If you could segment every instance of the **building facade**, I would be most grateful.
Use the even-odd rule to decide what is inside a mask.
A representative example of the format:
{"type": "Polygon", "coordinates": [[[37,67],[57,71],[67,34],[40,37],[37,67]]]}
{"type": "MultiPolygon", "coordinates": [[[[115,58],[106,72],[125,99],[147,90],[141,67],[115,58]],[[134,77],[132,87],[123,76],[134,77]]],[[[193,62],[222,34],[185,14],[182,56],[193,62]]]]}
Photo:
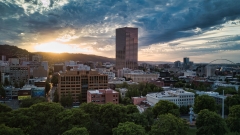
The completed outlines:
{"type": "Polygon", "coordinates": [[[195,99],[194,95],[195,95],[194,93],[185,91],[181,89],[178,89],[174,90],[170,90],[162,92],[147,94],[146,97],[148,102],[152,105],[154,106],[158,101],[162,100],[166,100],[174,103],[179,106],[193,106],[194,104],[194,97],[195,99]]]}
{"type": "Polygon", "coordinates": [[[124,27],[125,28],[120,28],[116,29],[116,70],[125,68],[136,69],[138,68],[138,28],[134,28],[124,27]]]}
{"type": "Polygon", "coordinates": [[[111,89],[102,89],[98,90],[89,90],[87,93],[87,103],[91,103],[90,102],[97,104],[101,104],[110,103],[118,104],[119,102],[119,94],[118,92],[111,89]]]}
{"type": "Polygon", "coordinates": [[[129,78],[134,82],[148,82],[149,81],[158,79],[159,75],[160,74],[146,73],[127,73],[123,75],[127,78],[129,78]]]}
{"type": "Polygon", "coordinates": [[[58,91],[59,97],[60,99],[62,95],[66,95],[69,93],[71,94],[74,102],[79,102],[79,100],[78,98],[81,93],[82,101],[85,102],[87,101],[87,91],[89,90],[102,89],[106,89],[108,86],[108,76],[106,75],[100,74],[96,71],[66,71],[68,72],[60,73],[59,72],[58,81],[58,91]]]}

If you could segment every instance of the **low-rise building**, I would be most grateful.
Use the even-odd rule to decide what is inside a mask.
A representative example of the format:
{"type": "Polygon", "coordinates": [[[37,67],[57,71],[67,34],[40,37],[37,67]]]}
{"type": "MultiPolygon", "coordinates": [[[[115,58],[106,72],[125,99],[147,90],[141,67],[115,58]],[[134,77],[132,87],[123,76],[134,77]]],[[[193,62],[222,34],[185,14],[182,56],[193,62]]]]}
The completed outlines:
{"type": "Polygon", "coordinates": [[[146,97],[141,97],[143,96],[139,97],[132,97],[132,103],[135,105],[140,105],[141,102],[146,100],[146,97]]]}
{"type": "Polygon", "coordinates": [[[174,89],[170,90],[156,93],[151,93],[146,95],[147,101],[153,106],[158,102],[161,100],[166,100],[174,103],[179,106],[193,106],[194,104],[194,98],[195,98],[194,96],[195,94],[191,92],[184,91],[183,89],[174,89]]]}
{"type": "Polygon", "coordinates": [[[88,90],[87,95],[87,103],[91,103],[90,102],[98,104],[112,103],[117,104],[119,103],[119,94],[118,92],[111,89],[100,89],[98,90],[88,90]]]}
{"type": "Polygon", "coordinates": [[[140,70],[135,70],[130,73],[126,73],[123,75],[127,78],[130,78],[132,81],[137,82],[147,82],[151,80],[154,80],[158,79],[159,75],[160,74],[148,73],[144,72],[140,70]]]}

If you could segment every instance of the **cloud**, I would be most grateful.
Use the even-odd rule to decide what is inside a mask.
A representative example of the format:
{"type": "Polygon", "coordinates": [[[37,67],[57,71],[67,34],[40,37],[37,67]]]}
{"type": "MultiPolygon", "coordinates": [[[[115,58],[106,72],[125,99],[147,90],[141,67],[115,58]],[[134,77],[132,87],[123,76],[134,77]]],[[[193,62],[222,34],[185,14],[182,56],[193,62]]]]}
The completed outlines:
{"type": "MultiPolygon", "coordinates": [[[[215,51],[208,46],[221,46],[220,42],[228,43],[239,40],[238,32],[230,31],[225,31],[230,35],[216,35],[217,31],[221,31],[228,27],[234,27],[239,28],[240,10],[239,11],[240,3],[238,0],[203,0],[199,1],[185,0],[132,0],[128,1],[124,0],[77,0],[14,0],[0,0],[0,44],[10,43],[16,45],[29,44],[31,45],[55,41],[64,42],[65,44],[88,45],[95,49],[96,52],[110,52],[109,48],[114,48],[115,42],[115,29],[121,27],[130,26],[139,28],[139,46],[140,50],[152,46],[164,47],[169,46],[165,50],[169,51],[174,50],[179,52],[188,50],[189,54],[195,54],[195,52],[208,52],[215,51]],[[206,48],[205,50],[198,48],[206,48]],[[183,42],[179,42],[183,39],[183,42]]],[[[164,49],[156,49],[159,51],[164,52],[164,49]]],[[[230,48],[234,47],[230,45],[225,45],[230,48]]],[[[215,47],[216,50],[222,48],[215,47]]]]}

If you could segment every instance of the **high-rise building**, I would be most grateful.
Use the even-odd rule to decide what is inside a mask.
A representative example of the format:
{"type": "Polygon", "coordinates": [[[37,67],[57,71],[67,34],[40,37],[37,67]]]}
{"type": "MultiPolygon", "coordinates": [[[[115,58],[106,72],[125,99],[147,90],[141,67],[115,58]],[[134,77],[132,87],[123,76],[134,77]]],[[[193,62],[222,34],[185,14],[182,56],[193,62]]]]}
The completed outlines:
{"type": "Polygon", "coordinates": [[[138,67],[138,28],[123,27],[125,28],[120,28],[116,29],[116,70],[124,68],[137,69],[138,67]]]}
{"type": "Polygon", "coordinates": [[[58,90],[59,98],[61,98],[61,96],[71,94],[74,102],[79,102],[79,97],[81,94],[82,101],[85,102],[87,101],[87,91],[90,90],[106,89],[108,86],[108,76],[106,75],[100,74],[96,71],[66,71],[68,72],[59,73],[58,80],[58,90]]]}
{"type": "Polygon", "coordinates": [[[184,57],[183,59],[183,63],[184,65],[188,65],[189,61],[189,58],[188,57],[184,57]]]}

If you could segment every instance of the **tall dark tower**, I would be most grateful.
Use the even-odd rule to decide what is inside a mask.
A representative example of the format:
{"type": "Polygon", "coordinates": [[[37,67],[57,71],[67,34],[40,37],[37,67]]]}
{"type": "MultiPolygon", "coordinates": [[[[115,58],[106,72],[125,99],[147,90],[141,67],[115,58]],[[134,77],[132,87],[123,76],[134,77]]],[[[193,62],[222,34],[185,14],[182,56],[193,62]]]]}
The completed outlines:
{"type": "Polygon", "coordinates": [[[134,28],[124,27],[125,28],[120,28],[116,29],[116,70],[124,68],[137,69],[138,67],[138,28],[134,28]]]}

